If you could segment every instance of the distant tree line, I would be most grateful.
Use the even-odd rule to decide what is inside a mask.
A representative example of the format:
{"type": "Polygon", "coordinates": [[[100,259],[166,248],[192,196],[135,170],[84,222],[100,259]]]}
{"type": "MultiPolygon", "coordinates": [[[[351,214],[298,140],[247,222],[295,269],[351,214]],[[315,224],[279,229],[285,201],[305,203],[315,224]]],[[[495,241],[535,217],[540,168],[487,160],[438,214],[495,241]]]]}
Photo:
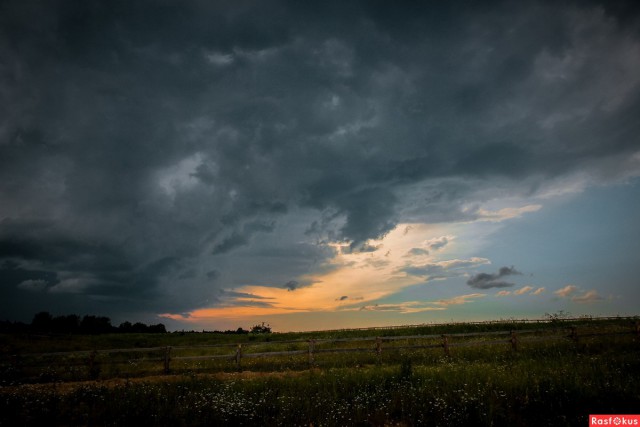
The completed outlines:
{"type": "Polygon", "coordinates": [[[147,325],[143,323],[139,322],[133,324],[127,321],[116,327],[111,324],[111,319],[107,317],[91,315],[80,316],[73,314],[69,315],[55,316],[55,317],[48,312],[39,312],[33,318],[30,324],[26,324],[22,322],[0,321],[0,331],[5,332],[40,333],[77,334],[131,333],[167,333],[166,329],[163,324],[147,325]]]}
{"type": "MultiPolygon", "coordinates": [[[[240,327],[235,330],[229,330],[221,331],[217,330],[211,331],[202,330],[203,333],[224,334],[267,334],[272,332],[271,327],[263,322],[259,324],[252,326],[250,330],[246,330],[240,327]]],[[[195,332],[194,330],[190,332],[195,332]]]]}
{"type": "MultiPolygon", "coordinates": [[[[116,327],[111,324],[111,319],[107,317],[91,315],[79,316],[74,314],[58,316],[54,316],[48,312],[44,311],[35,314],[30,324],[20,322],[0,321],[0,332],[5,333],[76,334],[134,333],[167,333],[165,326],[161,323],[150,326],[140,322],[133,323],[126,321],[116,327]]],[[[263,323],[252,326],[248,331],[240,327],[235,330],[216,331],[202,331],[203,333],[226,334],[267,334],[272,332],[271,327],[263,323]]],[[[183,334],[187,331],[177,331],[183,334]]],[[[187,332],[196,333],[194,331],[187,332]]]]}
{"type": "Polygon", "coordinates": [[[271,327],[263,322],[262,324],[254,325],[248,330],[241,327],[234,330],[207,330],[203,329],[202,331],[189,330],[185,330],[175,331],[174,333],[184,334],[189,333],[221,334],[229,335],[260,334],[268,334],[272,332],[271,327]]]}

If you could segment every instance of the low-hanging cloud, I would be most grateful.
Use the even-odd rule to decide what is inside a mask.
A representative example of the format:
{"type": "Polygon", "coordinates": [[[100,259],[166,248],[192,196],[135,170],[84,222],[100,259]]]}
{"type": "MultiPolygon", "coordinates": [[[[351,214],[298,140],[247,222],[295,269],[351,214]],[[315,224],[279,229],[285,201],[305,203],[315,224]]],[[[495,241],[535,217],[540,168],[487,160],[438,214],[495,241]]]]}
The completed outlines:
{"type": "Polygon", "coordinates": [[[534,287],[528,285],[514,291],[514,295],[523,295],[530,292],[534,290],[534,287]]]}
{"type": "Polygon", "coordinates": [[[591,290],[589,291],[585,291],[583,294],[574,296],[571,299],[571,301],[582,304],[586,304],[598,302],[604,300],[604,298],[598,294],[597,290],[591,290]]]}
{"type": "Polygon", "coordinates": [[[473,257],[469,259],[456,259],[440,261],[418,265],[409,265],[401,268],[399,271],[408,275],[420,277],[428,280],[439,279],[458,276],[464,274],[464,269],[490,263],[489,259],[477,257],[473,257]]]}
{"type": "Polygon", "coordinates": [[[405,257],[416,257],[429,255],[430,252],[426,249],[420,248],[411,248],[405,255],[405,257]]]}
{"type": "Polygon", "coordinates": [[[480,289],[502,288],[515,286],[515,283],[503,280],[503,278],[515,275],[523,275],[521,273],[513,267],[501,267],[498,272],[494,274],[484,273],[478,273],[467,280],[467,285],[473,288],[480,289]]]}
{"type": "Polygon", "coordinates": [[[300,283],[294,280],[290,280],[283,286],[289,291],[294,291],[299,287],[300,283]]]}
{"type": "Polygon", "coordinates": [[[567,297],[574,293],[578,290],[578,287],[574,285],[567,285],[562,288],[555,291],[554,290],[554,294],[560,297],[567,297]]]}
{"type": "Polygon", "coordinates": [[[47,289],[49,283],[45,280],[39,279],[35,280],[33,279],[29,279],[17,284],[17,288],[33,292],[41,292],[47,289]]]}
{"type": "Polygon", "coordinates": [[[605,299],[595,290],[583,291],[580,293],[580,288],[575,285],[567,285],[553,293],[560,298],[568,298],[570,301],[581,304],[588,304],[598,302],[605,299]]]}
{"type": "Polygon", "coordinates": [[[451,237],[449,236],[442,236],[440,237],[428,240],[425,244],[428,248],[432,250],[436,250],[436,251],[441,249],[448,245],[450,242],[451,237]]]}

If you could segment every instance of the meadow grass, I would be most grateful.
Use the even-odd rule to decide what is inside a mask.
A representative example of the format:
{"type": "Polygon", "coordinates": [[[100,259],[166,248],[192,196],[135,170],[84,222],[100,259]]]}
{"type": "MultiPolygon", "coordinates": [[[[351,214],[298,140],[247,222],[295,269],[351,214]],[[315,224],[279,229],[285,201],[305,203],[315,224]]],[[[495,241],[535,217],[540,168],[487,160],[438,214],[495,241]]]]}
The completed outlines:
{"type": "Polygon", "coordinates": [[[501,322],[481,324],[454,324],[448,329],[443,325],[422,326],[382,330],[353,330],[279,334],[235,335],[190,333],[152,334],[117,334],[90,336],[0,336],[3,357],[0,366],[0,385],[24,383],[136,377],[163,374],[165,370],[165,353],[169,347],[170,372],[178,374],[193,372],[231,372],[240,369],[259,371],[302,370],[310,368],[308,339],[314,338],[312,365],[324,368],[393,363],[397,361],[403,346],[431,346],[411,352],[418,363],[433,363],[443,352],[443,339],[439,333],[447,332],[450,351],[456,354],[470,354],[486,351],[477,347],[456,347],[463,345],[485,343],[488,351],[508,351],[509,330],[518,333],[519,346],[526,349],[531,339],[538,339],[566,341],[571,327],[578,327],[580,334],[632,332],[633,323],[628,319],[597,320],[583,319],[570,322],[548,322],[534,325],[514,322],[501,322]],[[242,345],[242,366],[236,366],[235,357],[238,344],[242,345]],[[272,355],[271,352],[297,352],[292,355],[272,355]],[[61,354],[54,353],[65,349],[77,352],[61,354]],[[376,354],[377,345],[382,345],[382,354],[376,354]],[[331,353],[335,351],[349,352],[360,349],[357,353],[331,353]],[[124,351],[113,349],[130,348],[124,351]]]}
{"type": "MultiPolygon", "coordinates": [[[[508,343],[465,347],[452,347],[447,358],[441,348],[413,349],[385,348],[379,357],[374,353],[317,353],[311,370],[306,355],[242,359],[242,373],[229,361],[213,360],[171,365],[174,375],[113,382],[106,380],[69,384],[59,383],[0,386],[0,425],[144,425],[153,426],[248,425],[326,426],[441,425],[531,426],[538,425],[586,425],[589,413],[637,413],[640,409],[640,343],[635,335],[583,336],[576,341],[564,338],[549,341],[521,340],[515,352],[508,343]]],[[[305,348],[305,343],[278,343],[272,338],[266,344],[271,351],[305,348]]],[[[619,329],[602,323],[589,331],[610,332],[619,329]]],[[[100,372],[104,378],[128,376],[123,368],[120,374],[100,372]]],[[[543,337],[550,332],[541,331],[531,338],[543,337]]],[[[362,342],[338,342],[346,347],[362,342]]],[[[339,339],[345,337],[328,335],[324,338],[339,339]]],[[[145,368],[142,364],[130,372],[145,368]]]]}
{"type": "Polygon", "coordinates": [[[617,327],[630,330],[633,321],[629,318],[609,319],[605,320],[586,318],[566,320],[557,319],[548,322],[534,323],[525,323],[514,320],[505,320],[475,324],[471,323],[458,323],[410,326],[390,329],[352,329],[304,332],[297,332],[262,334],[226,334],[191,332],[177,332],[161,334],[123,333],[93,335],[43,334],[36,335],[23,333],[9,334],[0,334],[0,353],[5,354],[24,354],[54,352],[101,350],[119,348],[145,348],[171,346],[176,347],[187,346],[251,344],[279,341],[305,341],[309,339],[343,339],[385,336],[432,335],[532,329],[545,330],[559,328],[578,327],[599,328],[608,330],[617,327]]]}
{"type": "Polygon", "coordinates": [[[513,353],[475,352],[448,357],[440,356],[435,363],[424,364],[414,361],[416,355],[409,352],[399,355],[399,363],[350,367],[336,367],[278,374],[234,373],[223,378],[184,374],[170,379],[162,377],[112,386],[98,382],[85,384],[66,391],[55,384],[6,389],[0,393],[0,422],[4,425],[194,425],[314,425],[321,426],[366,425],[585,425],[588,413],[634,413],[640,408],[640,362],[637,357],[637,342],[620,342],[613,346],[558,347],[544,346],[534,351],[513,353]]]}

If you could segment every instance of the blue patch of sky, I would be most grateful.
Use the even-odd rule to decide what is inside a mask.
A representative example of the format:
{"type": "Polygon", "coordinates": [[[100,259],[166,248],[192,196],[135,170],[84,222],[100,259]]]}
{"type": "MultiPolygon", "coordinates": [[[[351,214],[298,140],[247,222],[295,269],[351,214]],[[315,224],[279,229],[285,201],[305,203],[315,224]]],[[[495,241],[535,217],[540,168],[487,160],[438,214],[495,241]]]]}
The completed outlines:
{"type": "Polygon", "coordinates": [[[531,284],[547,287],[549,292],[569,284],[573,284],[585,290],[596,289],[604,298],[609,294],[620,297],[621,308],[632,309],[629,300],[640,301],[638,282],[640,275],[640,264],[638,256],[640,252],[640,178],[628,183],[591,188],[581,193],[547,201],[542,210],[505,223],[499,232],[493,235],[488,244],[477,256],[490,258],[494,265],[515,265],[522,273],[533,274],[531,284]]]}

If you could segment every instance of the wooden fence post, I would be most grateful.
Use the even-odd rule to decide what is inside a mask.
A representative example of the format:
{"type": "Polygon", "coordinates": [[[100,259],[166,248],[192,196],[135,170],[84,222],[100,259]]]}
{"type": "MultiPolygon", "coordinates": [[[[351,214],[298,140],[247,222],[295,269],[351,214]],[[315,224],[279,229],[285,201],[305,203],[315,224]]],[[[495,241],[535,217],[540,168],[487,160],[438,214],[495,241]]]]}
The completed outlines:
{"type": "Polygon", "coordinates": [[[635,332],[637,337],[640,337],[640,321],[636,320],[635,323],[635,332]]]}
{"type": "Polygon", "coordinates": [[[96,365],[96,358],[98,353],[97,350],[93,350],[90,354],[88,360],[88,365],[89,375],[91,379],[95,379],[98,377],[99,373],[99,369],[96,365]]]}
{"type": "Polygon", "coordinates": [[[448,336],[446,335],[442,335],[443,340],[443,344],[442,345],[446,356],[449,357],[450,355],[449,347],[448,336]]]}
{"type": "Polygon", "coordinates": [[[171,360],[170,356],[171,348],[170,346],[166,346],[164,349],[164,373],[167,374],[170,372],[170,360],[171,360]]]}
{"type": "Polygon", "coordinates": [[[89,354],[88,363],[90,372],[93,368],[95,363],[95,359],[97,355],[97,354],[96,350],[94,350],[89,354]]]}
{"type": "Polygon", "coordinates": [[[516,333],[517,332],[511,331],[510,340],[512,351],[517,351],[518,349],[518,339],[516,333]]]}
{"type": "Polygon", "coordinates": [[[313,366],[315,362],[314,355],[316,339],[309,339],[308,342],[308,362],[310,366],[313,366]]]}
{"type": "Polygon", "coordinates": [[[573,326],[571,326],[570,329],[571,330],[570,334],[570,338],[575,342],[579,341],[578,340],[578,336],[577,327],[573,326]]]}
{"type": "Polygon", "coordinates": [[[239,371],[241,368],[242,349],[242,344],[238,344],[237,346],[236,353],[236,357],[235,355],[236,361],[236,366],[239,371]]]}
{"type": "Polygon", "coordinates": [[[382,338],[380,337],[376,337],[376,348],[377,362],[380,363],[381,363],[382,344],[382,338]]]}
{"type": "Polygon", "coordinates": [[[20,359],[18,354],[13,354],[11,357],[11,366],[17,371],[19,368],[20,363],[20,359]]]}

